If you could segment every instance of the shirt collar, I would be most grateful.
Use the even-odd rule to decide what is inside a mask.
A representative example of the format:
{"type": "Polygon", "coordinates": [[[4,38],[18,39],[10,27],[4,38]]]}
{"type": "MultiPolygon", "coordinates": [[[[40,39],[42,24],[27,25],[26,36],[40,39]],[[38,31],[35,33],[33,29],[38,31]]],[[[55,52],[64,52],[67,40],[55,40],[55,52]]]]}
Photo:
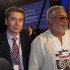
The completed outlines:
{"type": "MultiPolygon", "coordinates": [[[[50,30],[49,31],[50,34],[49,34],[51,38],[58,38],[56,37],[52,34],[50,30]]],[[[63,34],[62,38],[65,37],[66,33],[67,30],[66,29],[64,36],[63,34]]]]}
{"type": "MultiPolygon", "coordinates": [[[[10,40],[14,37],[12,36],[7,32],[6,31],[7,38],[10,40]]],[[[18,35],[15,37],[19,40],[20,39],[20,35],[18,35]]]]}
{"type": "Polygon", "coordinates": [[[51,38],[55,38],[55,37],[51,32],[49,29],[49,33],[51,34],[49,34],[51,38]]]}

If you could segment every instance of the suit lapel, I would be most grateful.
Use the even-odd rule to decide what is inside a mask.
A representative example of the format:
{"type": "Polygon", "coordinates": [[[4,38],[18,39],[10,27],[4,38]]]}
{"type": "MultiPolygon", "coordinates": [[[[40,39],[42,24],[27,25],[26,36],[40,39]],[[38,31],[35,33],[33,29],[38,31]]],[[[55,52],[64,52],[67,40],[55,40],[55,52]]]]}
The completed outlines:
{"type": "Polygon", "coordinates": [[[30,48],[31,48],[30,45],[31,40],[29,40],[28,36],[24,35],[21,35],[20,38],[22,50],[23,61],[24,65],[24,70],[28,70],[28,64],[29,60],[30,48]]]}
{"type": "Polygon", "coordinates": [[[26,63],[25,65],[26,61],[25,63],[26,60],[25,59],[25,42],[24,44],[25,40],[24,42],[24,36],[20,35],[20,39],[22,51],[23,60],[24,70],[25,70],[26,63]]]}
{"type": "Polygon", "coordinates": [[[10,47],[8,43],[8,38],[7,40],[6,32],[3,36],[3,44],[4,48],[3,49],[5,53],[6,56],[5,56],[9,61],[12,65],[12,63],[10,51],[10,47]]]}

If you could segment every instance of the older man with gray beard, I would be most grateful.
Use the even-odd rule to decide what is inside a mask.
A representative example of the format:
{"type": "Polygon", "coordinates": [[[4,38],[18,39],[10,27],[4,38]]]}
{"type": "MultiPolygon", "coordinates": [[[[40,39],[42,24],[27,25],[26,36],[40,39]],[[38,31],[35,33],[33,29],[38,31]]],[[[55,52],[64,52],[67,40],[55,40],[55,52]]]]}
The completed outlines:
{"type": "Polygon", "coordinates": [[[29,65],[29,70],[70,70],[70,30],[67,29],[68,21],[68,17],[63,6],[54,6],[50,8],[49,9],[47,12],[47,20],[50,27],[51,28],[37,37],[36,38],[32,43],[31,46],[31,51],[29,65]]]}

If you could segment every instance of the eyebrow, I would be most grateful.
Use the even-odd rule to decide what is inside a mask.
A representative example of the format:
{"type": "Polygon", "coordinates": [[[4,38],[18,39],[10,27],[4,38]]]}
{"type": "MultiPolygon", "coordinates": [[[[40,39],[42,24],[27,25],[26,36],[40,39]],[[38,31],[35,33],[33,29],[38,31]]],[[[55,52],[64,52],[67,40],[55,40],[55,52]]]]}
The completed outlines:
{"type": "MultiPolygon", "coordinates": [[[[12,18],[17,18],[15,17],[9,17],[12,18]]],[[[21,19],[25,19],[23,18],[18,18],[21,19]]]]}
{"type": "Polygon", "coordinates": [[[67,15],[55,15],[58,16],[69,16],[67,15]]]}

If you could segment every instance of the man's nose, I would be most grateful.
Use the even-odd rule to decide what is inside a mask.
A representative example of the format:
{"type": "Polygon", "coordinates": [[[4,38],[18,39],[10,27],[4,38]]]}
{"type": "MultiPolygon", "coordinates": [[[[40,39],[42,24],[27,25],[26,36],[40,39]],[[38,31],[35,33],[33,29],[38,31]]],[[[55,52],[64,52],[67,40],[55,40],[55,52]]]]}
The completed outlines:
{"type": "Polygon", "coordinates": [[[19,24],[19,20],[17,18],[16,23],[18,26],[19,24]]]}

